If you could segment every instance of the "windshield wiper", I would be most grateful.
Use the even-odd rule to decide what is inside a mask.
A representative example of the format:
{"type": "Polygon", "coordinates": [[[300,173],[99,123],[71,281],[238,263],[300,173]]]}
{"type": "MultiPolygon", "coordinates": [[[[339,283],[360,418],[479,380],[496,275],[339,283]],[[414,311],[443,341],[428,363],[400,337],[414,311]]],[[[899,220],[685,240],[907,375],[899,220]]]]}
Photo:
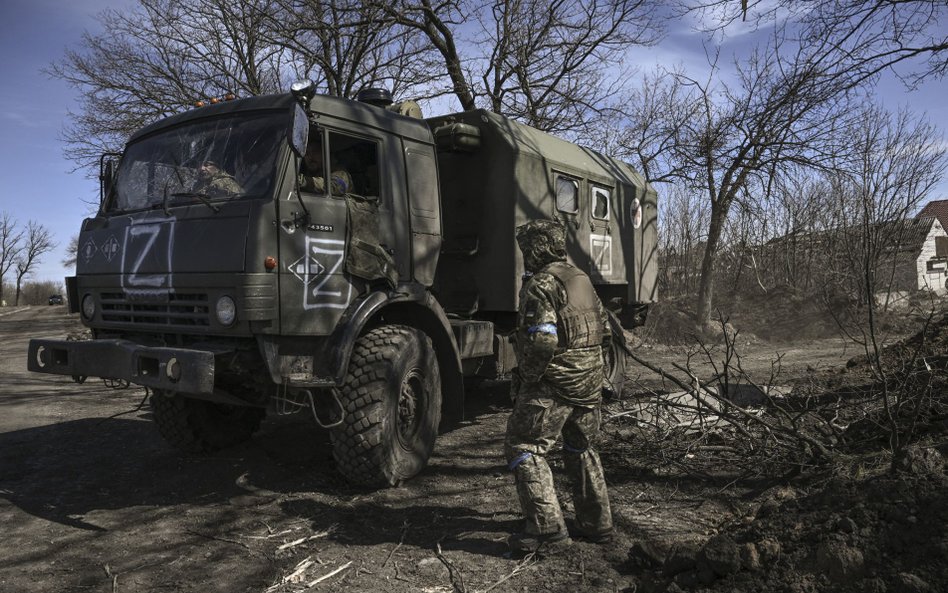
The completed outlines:
{"type": "Polygon", "coordinates": [[[219,207],[211,202],[209,198],[206,194],[195,192],[177,192],[170,195],[174,198],[181,197],[197,198],[216,213],[220,211],[219,207]]]}

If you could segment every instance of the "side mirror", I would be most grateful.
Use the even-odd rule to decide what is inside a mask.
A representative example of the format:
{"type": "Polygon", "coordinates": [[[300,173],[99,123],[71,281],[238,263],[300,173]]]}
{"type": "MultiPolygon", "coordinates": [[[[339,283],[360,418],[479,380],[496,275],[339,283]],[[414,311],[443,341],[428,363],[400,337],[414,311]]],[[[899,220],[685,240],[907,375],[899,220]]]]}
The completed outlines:
{"type": "Polygon", "coordinates": [[[100,210],[103,208],[112,188],[116,164],[121,155],[120,153],[110,153],[101,154],[99,166],[100,196],[99,205],[100,203],[100,210]]]}
{"type": "Polygon", "coordinates": [[[305,155],[309,131],[309,122],[306,114],[301,106],[296,105],[293,111],[293,119],[288,140],[291,148],[296,155],[301,158],[305,155]]]}

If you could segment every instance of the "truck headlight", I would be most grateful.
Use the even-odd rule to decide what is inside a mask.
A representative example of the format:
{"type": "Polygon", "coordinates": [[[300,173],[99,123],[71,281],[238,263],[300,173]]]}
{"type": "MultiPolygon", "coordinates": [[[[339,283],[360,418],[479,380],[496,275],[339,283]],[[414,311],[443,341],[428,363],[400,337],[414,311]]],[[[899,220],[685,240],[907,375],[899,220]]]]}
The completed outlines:
{"type": "Polygon", "coordinates": [[[84,317],[88,320],[92,320],[95,314],[96,310],[96,305],[94,297],[90,294],[86,294],[82,299],[81,304],[81,310],[84,317]]]}
{"type": "Polygon", "coordinates": [[[236,316],[236,305],[233,299],[228,296],[221,296],[216,303],[216,315],[218,322],[225,326],[228,326],[234,323],[236,316]]]}

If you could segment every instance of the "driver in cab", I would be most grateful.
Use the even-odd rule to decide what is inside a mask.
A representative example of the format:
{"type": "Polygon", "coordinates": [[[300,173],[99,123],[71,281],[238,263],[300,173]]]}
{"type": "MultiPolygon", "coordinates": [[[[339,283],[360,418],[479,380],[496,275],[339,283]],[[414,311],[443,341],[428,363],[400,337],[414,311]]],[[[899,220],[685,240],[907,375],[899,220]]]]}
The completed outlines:
{"type": "Polygon", "coordinates": [[[212,197],[230,196],[244,192],[233,176],[223,170],[216,161],[208,160],[204,160],[198,170],[195,182],[190,191],[196,193],[212,197]]]}

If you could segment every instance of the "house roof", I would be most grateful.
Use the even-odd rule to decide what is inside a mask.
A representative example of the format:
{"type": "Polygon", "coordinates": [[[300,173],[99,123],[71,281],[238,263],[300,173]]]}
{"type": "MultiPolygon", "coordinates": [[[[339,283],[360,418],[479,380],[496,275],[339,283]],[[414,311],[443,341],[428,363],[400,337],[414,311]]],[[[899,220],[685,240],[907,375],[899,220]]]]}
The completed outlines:
{"type": "Polygon", "coordinates": [[[925,241],[937,219],[933,216],[917,216],[916,218],[876,224],[875,230],[878,234],[877,236],[889,238],[892,242],[884,248],[888,251],[895,251],[913,253],[917,254],[921,252],[925,241]]]}
{"type": "MultiPolygon", "coordinates": [[[[898,220],[878,223],[873,226],[871,231],[883,252],[891,254],[902,253],[919,254],[923,248],[925,240],[938,220],[933,216],[920,216],[913,219],[898,220]]],[[[835,242],[842,235],[852,235],[863,232],[860,227],[850,227],[846,229],[834,229],[817,231],[792,233],[772,240],[767,243],[778,244],[788,242],[795,234],[797,241],[804,240],[813,246],[835,242]]]]}
{"type": "Polygon", "coordinates": [[[948,231],[948,200],[932,200],[923,207],[916,217],[917,218],[928,216],[932,216],[936,217],[944,228],[948,231]]]}

